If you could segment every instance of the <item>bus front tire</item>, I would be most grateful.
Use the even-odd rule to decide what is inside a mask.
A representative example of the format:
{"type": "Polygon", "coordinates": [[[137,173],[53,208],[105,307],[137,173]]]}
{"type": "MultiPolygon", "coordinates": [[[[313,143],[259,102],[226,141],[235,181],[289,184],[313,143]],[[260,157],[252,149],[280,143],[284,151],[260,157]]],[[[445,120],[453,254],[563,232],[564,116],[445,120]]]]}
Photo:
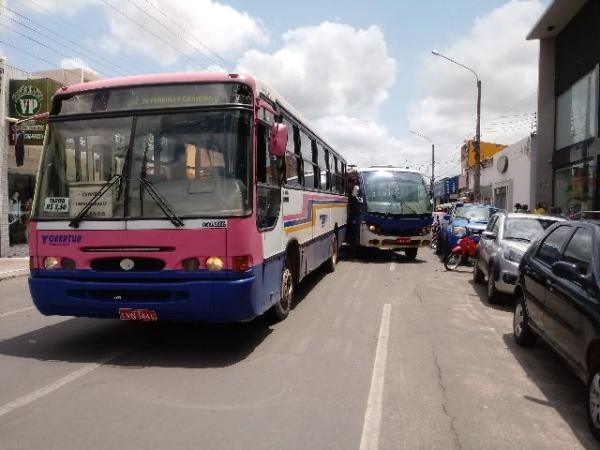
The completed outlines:
{"type": "Polygon", "coordinates": [[[416,259],[417,254],[418,250],[417,248],[408,248],[410,249],[405,249],[405,255],[407,259],[412,260],[416,259]]]}
{"type": "Polygon", "coordinates": [[[272,320],[276,322],[282,321],[288,316],[291,309],[293,298],[295,285],[293,275],[287,258],[286,258],[283,265],[282,271],[280,291],[280,299],[277,303],[273,305],[269,311],[269,315],[272,320]]]}

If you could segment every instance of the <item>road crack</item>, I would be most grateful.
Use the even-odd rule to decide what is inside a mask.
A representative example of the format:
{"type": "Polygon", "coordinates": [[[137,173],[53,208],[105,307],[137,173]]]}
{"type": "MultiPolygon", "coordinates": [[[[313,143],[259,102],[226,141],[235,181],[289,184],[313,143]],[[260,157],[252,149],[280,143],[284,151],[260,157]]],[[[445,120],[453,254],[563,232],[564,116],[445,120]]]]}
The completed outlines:
{"type": "Polygon", "coordinates": [[[438,384],[442,393],[442,409],[449,421],[449,425],[453,435],[456,446],[457,449],[462,449],[462,445],[456,427],[456,419],[448,410],[447,401],[448,403],[447,393],[442,374],[442,370],[436,353],[433,347],[432,352],[434,365],[437,370],[438,380],[438,384]]]}

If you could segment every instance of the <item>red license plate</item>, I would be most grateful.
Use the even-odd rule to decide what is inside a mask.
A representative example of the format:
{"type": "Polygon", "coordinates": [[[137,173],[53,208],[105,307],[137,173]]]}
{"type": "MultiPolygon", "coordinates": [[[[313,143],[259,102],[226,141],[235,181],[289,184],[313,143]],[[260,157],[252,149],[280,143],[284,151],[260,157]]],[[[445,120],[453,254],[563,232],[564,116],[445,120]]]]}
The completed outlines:
{"type": "Polygon", "coordinates": [[[148,309],[139,309],[123,308],[119,308],[119,316],[120,320],[150,321],[157,321],[157,315],[156,311],[148,309]]]}
{"type": "Polygon", "coordinates": [[[409,238],[397,238],[396,240],[397,244],[406,245],[410,245],[411,241],[411,239],[409,238]]]}

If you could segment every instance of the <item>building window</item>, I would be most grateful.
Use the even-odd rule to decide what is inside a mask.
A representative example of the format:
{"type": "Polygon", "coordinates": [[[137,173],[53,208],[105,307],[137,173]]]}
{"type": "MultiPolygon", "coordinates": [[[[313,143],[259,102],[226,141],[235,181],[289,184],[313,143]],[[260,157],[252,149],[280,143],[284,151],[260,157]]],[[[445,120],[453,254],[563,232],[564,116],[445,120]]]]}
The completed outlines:
{"type": "Polygon", "coordinates": [[[559,208],[564,213],[572,214],[581,211],[590,210],[594,209],[594,198],[596,182],[596,166],[593,160],[589,162],[575,165],[555,171],[554,182],[554,206],[559,208]]]}
{"type": "Polygon", "coordinates": [[[561,149],[593,137],[597,136],[598,118],[598,66],[580,79],[576,82],[568,89],[557,97],[556,110],[556,133],[555,146],[556,150],[561,149]]]}

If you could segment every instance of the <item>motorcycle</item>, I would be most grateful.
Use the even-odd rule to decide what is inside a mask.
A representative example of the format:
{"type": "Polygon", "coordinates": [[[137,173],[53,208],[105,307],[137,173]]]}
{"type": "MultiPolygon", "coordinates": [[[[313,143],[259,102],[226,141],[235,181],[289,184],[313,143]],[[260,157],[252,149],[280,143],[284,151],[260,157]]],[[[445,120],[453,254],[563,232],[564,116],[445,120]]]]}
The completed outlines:
{"type": "Polygon", "coordinates": [[[465,236],[459,240],[457,244],[445,258],[444,263],[446,270],[451,271],[455,270],[459,266],[475,258],[476,252],[476,247],[480,237],[465,236]]]}

